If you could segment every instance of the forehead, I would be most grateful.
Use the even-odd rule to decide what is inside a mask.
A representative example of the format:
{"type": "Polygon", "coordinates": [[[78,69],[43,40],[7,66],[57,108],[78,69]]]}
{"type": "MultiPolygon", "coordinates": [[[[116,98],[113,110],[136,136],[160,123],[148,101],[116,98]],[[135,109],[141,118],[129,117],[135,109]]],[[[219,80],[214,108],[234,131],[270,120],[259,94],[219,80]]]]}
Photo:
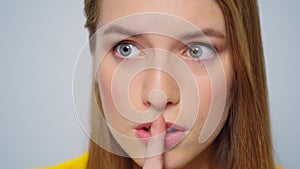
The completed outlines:
{"type": "Polygon", "coordinates": [[[122,17],[138,13],[149,12],[157,12],[169,14],[182,18],[186,20],[201,29],[212,28],[224,33],[225,33],[225,27],[223,15],[221,10],[217,3],[213,0],[102,0],[100,21],[98,26],[106,24],[122,17]]]}

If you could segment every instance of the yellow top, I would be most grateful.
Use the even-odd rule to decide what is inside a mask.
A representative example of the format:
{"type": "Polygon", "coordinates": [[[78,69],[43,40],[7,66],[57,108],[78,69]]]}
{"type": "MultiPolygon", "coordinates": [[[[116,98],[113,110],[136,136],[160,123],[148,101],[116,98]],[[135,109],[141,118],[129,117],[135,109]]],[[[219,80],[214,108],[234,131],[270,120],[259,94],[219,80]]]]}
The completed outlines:
{"type": "MultiPolygon", "coordinates": [[[[44,168],[36,168],[39,169],[86,169],[86,165],[88,160],[88,153],[84,153],[84,154],[74,159],[64,162],[60,164],[44,168]]],[[[278,169],[282,169],[284,168],[278,167],[275,168],[278,169]]]]}
{"type": "Polygon", "coordinates": [[[86,169],[86,165],[88,160],[88,153],[85,153],[80,156],[76,158],[69,160],[60,164],[44,168],[36,168],[39,169],[86,169]]]}

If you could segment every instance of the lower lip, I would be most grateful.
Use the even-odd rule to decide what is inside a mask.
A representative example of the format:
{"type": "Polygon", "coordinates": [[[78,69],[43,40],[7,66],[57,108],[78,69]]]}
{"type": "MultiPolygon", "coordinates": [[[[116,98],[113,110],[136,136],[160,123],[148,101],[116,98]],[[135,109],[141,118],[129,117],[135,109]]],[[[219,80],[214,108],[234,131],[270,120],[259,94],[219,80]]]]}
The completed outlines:
{"type": "MultiPolygon", "coordinates": [[[[172,147],[177,144],[182,140],[185,135],[185,132],[183,131],[177,131],[175,132],[167,133],[165,137],[165,143],[164,143],[166,148],[172,147]]],[[[148,132],[142,129],[138,129],[136,132],[137,137],[143,142],[147,144],[148,143],[151,136],[150,132],[148,132]]]]}

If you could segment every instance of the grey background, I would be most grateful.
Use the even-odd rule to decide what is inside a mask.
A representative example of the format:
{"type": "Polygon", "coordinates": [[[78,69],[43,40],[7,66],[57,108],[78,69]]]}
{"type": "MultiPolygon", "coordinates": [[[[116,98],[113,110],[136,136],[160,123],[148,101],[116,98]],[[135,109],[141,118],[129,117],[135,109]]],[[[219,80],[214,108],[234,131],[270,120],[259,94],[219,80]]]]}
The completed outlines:
{"type": "MultiPolygon", "coordinates": [[[[20,169],[51,165],[75,157],[87,150],[87,138],[77,120],[72,101],[72,74],[77,55],[87,39],[88,33],[83,27],[85,18],[83,14],[83,2],[67,0],[63,1],[56,0],[48,1],[29,0],[25,1],[14,1],[2,0],[0,7],[0,122],[0,168],[11,169],[20,169]]],[[[277,161],[284,166],[290,169],[299,169],[300,145],[300,125],[299,121],[300,115],[298,108],[300,91],[299,73],[300,67],[299,50],[300,26],[299,17],[300,2],[296,0],[281,1],[277,0],[259,0],[261,14],[262,30],[266,59],[270,98],[270,103],[275,154],[277,161]]]]}

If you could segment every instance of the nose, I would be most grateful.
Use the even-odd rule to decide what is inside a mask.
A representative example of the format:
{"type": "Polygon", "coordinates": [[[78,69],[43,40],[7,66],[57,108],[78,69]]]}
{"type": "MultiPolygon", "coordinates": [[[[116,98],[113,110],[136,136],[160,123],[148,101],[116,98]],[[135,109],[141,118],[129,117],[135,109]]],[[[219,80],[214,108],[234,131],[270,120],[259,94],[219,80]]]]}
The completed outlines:
{"type": "Polygon", "coordinates": [[[155,109],[160,110],[167,108],[169,106],[178,104],[180,100],[180,93],[179,88],[175,80],[167,73],[161,70],[154,69],[150,69],[145,72],[147,78],[143,81],[142,96],[143,104],[147,106],[148,107],[150,106],[155,109]]]}

